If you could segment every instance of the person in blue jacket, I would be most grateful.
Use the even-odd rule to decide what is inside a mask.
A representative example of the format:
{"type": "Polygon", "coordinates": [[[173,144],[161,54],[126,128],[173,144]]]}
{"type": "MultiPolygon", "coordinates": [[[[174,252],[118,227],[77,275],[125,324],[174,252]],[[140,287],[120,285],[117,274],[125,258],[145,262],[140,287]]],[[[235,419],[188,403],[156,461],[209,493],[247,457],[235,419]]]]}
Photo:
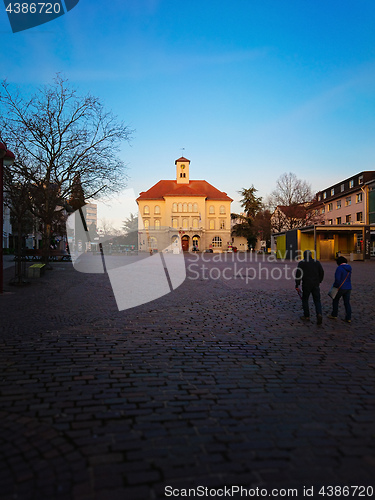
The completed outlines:
{"type": "Polygon", "coordinates": [[[335,274],[335,280],[333,286],[339,289],[337,294],[332,303],[332,314],[327,317],[333,319],[337,319],[339,303],[341,296],[343,299],[345,310],[345,320],[347,323],[351,323],[352,310],[351,309],[350,298],[352,287],[351,281],[352,267],[347,263],[347,259],[341,255],[337,260],[337,268],[335,274]]]}

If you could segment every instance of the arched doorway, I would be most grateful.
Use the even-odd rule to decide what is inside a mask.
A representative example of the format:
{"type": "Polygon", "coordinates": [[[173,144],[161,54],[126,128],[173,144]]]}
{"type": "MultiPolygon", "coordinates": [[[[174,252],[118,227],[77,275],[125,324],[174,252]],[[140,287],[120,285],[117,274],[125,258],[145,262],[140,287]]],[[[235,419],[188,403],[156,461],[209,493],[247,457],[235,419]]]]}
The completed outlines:
{"type": "Polygon", "coordinates": [[[194,235],[192,238],[192,240],[193,250],[198,251],[200,247],[200,239],[199,235],[194,235]]]}
{"type": "Polygon", "coordinates": [[[185,252],[189,251],[189,249],[190,237],[186,235],[185,234],[182,238],[181,242],[182,246],[182,250],[185,252]]]}

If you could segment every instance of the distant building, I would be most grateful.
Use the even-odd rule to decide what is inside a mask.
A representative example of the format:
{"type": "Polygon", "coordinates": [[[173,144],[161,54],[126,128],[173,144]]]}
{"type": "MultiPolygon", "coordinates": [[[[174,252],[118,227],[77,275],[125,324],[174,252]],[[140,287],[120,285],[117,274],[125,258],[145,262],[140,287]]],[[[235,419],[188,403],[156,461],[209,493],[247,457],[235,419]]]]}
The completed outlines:
{"type": "Polygon", "coordinates": [[[78,211],[75,212],[75,217],[70,217],[69,225],[67,225],[67,240],[70,251],[85,251],[96,250],[99,242],[99,238],[97,234],[97,204],[91,203],[86,203],[82,208],[82,214],[86,223],[86,227],[88,231],[80,232],[81,224],[81,219],[78,211]],[[87,240],[89,234],[89,242],[87,240]]]}
{"type": "Polygon", "coordinates": [[[317,193],[316,197],[317,201],[320,205],[319,209],[324,219],[324,223],[330,225],[346,225],[375,223],[375,194],[374,190],[375,180],[375,171],[365,171],[344,180],[317,193]],[[370,215],[370,200],[372,200],[372,211],[370,215]]]}
{"type": "Polygon", "coordinates": [[[273,234],[273,248],[280,255],[294,256],[298,249],[301,253],[305,249],[316,249],[317,258],[324,259],[333,259],[340,253],[348,256],[353,260],[361,260],[375,257],[375,171],[363,171],[329,187],[317,193],[314,207],[317,217],[322,219],[315,224],[291,231],[283,231],[273,234]]]}
{"type": "Polygon", "coordinates": [[[97,226],[97,204],[92,203],[88,203],[84,205],[83,209],[85,213],[85,218],[87,226],[90,227],[94,223],[96,228],[97,226]]]}
{"type": "Polygon", "coordinates": [[[145,251],[162,250],[172,244],[177,239],[181,240],[182,250],[186,251],[211,249],[215,252],[226,251],[231,244],[231,231],[230,208],[232,200],[226,193],[219,190],[204,180],[190,180],[190,160],[182,157],[175,161],[176,169],[176,180],[161,180],[145,192],[141,192],[137,200],[139,212],[139,251],[145,251]]]}

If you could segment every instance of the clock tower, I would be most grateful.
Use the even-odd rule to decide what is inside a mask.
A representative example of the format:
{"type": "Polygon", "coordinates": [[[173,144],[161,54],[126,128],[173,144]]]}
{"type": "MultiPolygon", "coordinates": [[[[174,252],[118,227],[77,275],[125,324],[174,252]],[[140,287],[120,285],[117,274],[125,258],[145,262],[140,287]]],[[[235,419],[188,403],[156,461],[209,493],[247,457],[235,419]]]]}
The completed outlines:
{"type": "Polygon", "coordinates": [[[176,176],[177,184],[189,184],[189,170],[190,160],[187,159],[183,157],[181,157],[175,161],[176,167],[176,176]]]}

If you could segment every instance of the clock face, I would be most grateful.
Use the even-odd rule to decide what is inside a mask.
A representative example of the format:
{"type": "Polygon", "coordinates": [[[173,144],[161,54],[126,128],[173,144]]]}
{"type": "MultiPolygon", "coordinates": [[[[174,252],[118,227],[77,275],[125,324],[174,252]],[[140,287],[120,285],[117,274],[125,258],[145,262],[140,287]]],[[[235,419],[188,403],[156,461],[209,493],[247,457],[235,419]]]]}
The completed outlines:
{"type": "Polygon", "coordinates": [[[185,167],[185,165],[183,163],[181,166],[181,169],[184,169],[185,167]]]}

